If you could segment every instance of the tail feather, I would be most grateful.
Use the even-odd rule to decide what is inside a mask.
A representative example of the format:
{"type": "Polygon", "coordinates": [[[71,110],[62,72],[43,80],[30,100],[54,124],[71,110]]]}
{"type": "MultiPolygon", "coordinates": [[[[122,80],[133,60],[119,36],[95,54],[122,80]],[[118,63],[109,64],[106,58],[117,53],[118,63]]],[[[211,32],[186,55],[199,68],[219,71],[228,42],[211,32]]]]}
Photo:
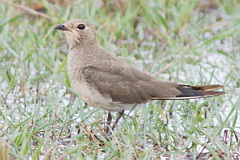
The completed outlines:
{"type": "Polygon", "coordinates": [[[226,93],[221,91],[217,91],[215,90],[225,87],[221,85],[199,85],[195,86],[185,85],[180,85],[176,88],[181,92],[179,93],[181,94],[170,97],[152,97],[152,100],[173,100],[190,99],[203,98],[216,96],[225,94],[226,93]]]}
{"type": "Polygon", "coordinates": [[[195,90],[210,91],[216,90],[225,87],[222,85],[197,85],[195,86],[190,86],[195,90]]]}

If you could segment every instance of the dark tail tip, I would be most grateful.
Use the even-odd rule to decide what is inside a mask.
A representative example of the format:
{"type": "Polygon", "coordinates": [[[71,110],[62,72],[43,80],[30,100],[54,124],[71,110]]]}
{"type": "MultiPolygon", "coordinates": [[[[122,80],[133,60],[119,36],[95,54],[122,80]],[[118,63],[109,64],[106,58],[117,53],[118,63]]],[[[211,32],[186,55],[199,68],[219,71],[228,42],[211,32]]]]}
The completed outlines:
{"type": "Polygon", "coordinates": [[[177,97],[196,98],[203,97],[208,97],[221,95],[225,94],[225,92],[219,91],[214,91],[221,88],[223,88],[223,86],[221,85],[202,85],[194,86],[184,85],[180,85],[180,86],[176,88],[181,92],[181,94],[176,96],[177,97]]]}

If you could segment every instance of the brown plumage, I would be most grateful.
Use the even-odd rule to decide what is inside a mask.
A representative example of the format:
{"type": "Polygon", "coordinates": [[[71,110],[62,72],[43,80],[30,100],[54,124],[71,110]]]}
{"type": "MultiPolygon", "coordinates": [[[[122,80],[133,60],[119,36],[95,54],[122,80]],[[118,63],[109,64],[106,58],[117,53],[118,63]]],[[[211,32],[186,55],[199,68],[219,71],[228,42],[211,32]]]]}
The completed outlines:
{"type": "Polygon", "coordinates": [[[64,24],[56,26],[55,29],[63,30],[66,36],[67,41],[69,45],[68,70],[71,83],[73,88],[76,92],[83,100],[92,105],[109,111],[116,111],[120,112],[124,110],[133,108],[137,104],[145,103],[149,100],[169,100],[190,99],[215,96],[224,94],[224,92],[216,91],[218,89],[222,88],[222,85],[204,85],[192,86],[179,84],[171,82],[162,81],[133,67],[130,65],[118,59],[109,53],[99,45],[96,36],[95,28],[90,22],[82,20],[72,20],[64,24]]]}

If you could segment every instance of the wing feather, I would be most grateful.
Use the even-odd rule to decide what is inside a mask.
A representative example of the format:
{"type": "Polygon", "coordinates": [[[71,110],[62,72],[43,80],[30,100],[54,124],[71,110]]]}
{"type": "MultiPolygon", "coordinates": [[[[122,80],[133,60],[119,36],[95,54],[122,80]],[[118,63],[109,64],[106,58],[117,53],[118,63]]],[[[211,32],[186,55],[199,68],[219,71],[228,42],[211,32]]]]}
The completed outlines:
{"type": "Polygon", "coordinates": [[[220,85],[201,85],[195,86],[183,85],[171,82],[167,82],[159,80],[127,64],[122,64],[118,61],[114,62],[115,61],[108,61],[97,64],[93,64],[89,65],[83,69],[82,73],[85,79],[88,83],[99,91],[102,95],[106,95],[111,97],[113,101],[120,102],[124,104],[138,104],[147,102],[147,100],[154,100],[187,99],[200,98],[214,96],[224,94],[224,92],[213,91],[223,87],[220,85]]]}

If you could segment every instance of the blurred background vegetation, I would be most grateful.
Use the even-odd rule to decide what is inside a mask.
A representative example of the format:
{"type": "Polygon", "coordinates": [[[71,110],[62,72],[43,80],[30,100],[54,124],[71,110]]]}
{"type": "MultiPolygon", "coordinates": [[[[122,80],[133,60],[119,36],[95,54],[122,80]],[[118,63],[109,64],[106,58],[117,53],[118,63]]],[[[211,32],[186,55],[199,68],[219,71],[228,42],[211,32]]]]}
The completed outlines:
{"type": "Polygon", "coordinates": [[[30,0],[0,0],[0,114],[0,159],[165,159],[240,159],[240,120],[239,116],[240,104],[240,2],[236,0],[126,0],[42,0],[38,1],[30,0]],[[104,122],[106,118],[106,112],[87,105],[73,93],[68,78],[66,67],[68,47],[63,34],[53,30],[54,26],[72,19],[87,19],[96,25],[97,34],[100,44],[115,55],[136,67],[165,80],[175,81],[192,85],[197,84],[212,84],[216,83],[225,85],[226,95],[207,99],[184,101],[155,101],[144,105],[140,105],[120,122],[110,141],[106,140],[103,135],[104,122]]]}

